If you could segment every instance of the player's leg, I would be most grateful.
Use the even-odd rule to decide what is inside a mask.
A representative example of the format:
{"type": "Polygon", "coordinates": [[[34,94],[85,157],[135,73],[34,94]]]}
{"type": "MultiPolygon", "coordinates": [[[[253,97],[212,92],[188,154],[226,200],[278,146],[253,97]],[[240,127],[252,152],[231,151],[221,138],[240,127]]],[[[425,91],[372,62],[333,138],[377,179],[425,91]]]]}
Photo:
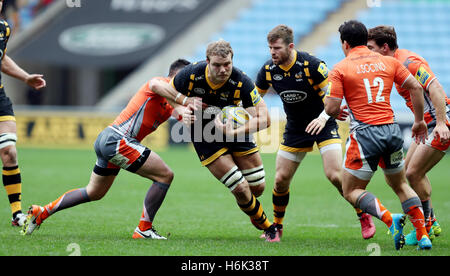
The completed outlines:
{"type": "MultiPolygon", "coordinates": [[[[406,177],[409,183],[421,200],[424,215],[426,222],[426,229],[431,239],[434,238],[435,234],[434,230],[435,228],[438,236],[441,231],[441,227],[431,227],[434,225],[439,225],[434,217],[432,219],[431,192],[431,184],[426,174],[442,159],[445,154],[444,152],[424,144],[418,145],[414,141],[408,151],[407,158],[406,177]]],[[[416,239],[416,232],[415,229],[406,236],[406,245],[416,245],[418,241],[416,239]]]]}
{"type": "MultiPolygon", "coordinates": [[[[388,184],[399,198],[402,205],[402,208],[405,214],[409,215],[410,219],[416,230],[417,236],[420,236],[419,248],[424,249],[431,249],[431,242],[425,228],[425,220],[421,201],[413,189],[408,185],[405,174],[403,152],[403,141],[401,132],[398,125],[388,125],[383,127],[387,138],[386,140],[387,150],[381,157],[378,165],[383,169],[386,180],[388,184]]],[[[411,162],[414,158],[409,161],[409,167],[412,163],[411,162]]]]}
{"type": "Polygon", "coordinates": [[[143,209],[139,224],[132,237],[136,239],[140,238],[167,239],[159,235],[153,227],[153,222],[155,217],[165,198],[169,188],[173,180],[174,175],[172,171],[165,162],[161,159],[159,155],[152,151],[148,157],[142,165],[136,172],[140,176],[153,180],[153,183],[148,190],[143,203],[143,209]]]}
{"type": "Polygon", "coordinates": [[[306,152],[290,152],[279,149],[276,159],[276,171],[275,176],[274,187],[272,193],[272,198],[274,218],[274,222],[277,226],[282,227],[287,207],[289,203],[290,193],[290,185],[295,173],[304,157],[306,156],[306,152]]]}
{"type": "Polygon", "coordinates": [[[6,191],[10,205],[12,216],[12,226],[23,226],[27,216],[22,213],[21,199],[22,187],[21,174],[17,159],[16,141],[17,141],[15,117],[9,115],[7,116],[0,116],[0,156],[3,166],[2,175],[3,185],[6,191]]]}
{"type": "Polygon", "coordinates": [[[427,208],[424,208],[424,214],[427,219],[430,217],[431,211],[431,190],[432,190],[430,182],[426,175],[443,157],[445,153],[441,151],[428,146],[423,144],[417,145],[412,158],[408,164],[406,171],[406,177],[409,183],[424,204],[423,205],[427,205],[427,208]]]}
{"type": "Polygon", "coordinates": [[[90,180],[87,187],[70,190],[66,192],[55,200],[44,206],[33,205],[29,208],[27,220],[22,230],[22,234],[30,235],[38,227],[49,217],[59,211],[77,206],[77,205],[92,201],[100,200],[107,192],[111,186],[117,174],[118,170],[110,170],[106,173],[107,170],[102,170],[101,175],[98,168],[96,166],[91,174],[90,180]]]}
{"type": "Polygon", "coordinates": [[[238,205],[243,212],[247,214],[256,227],[265,231],[267,241],[279,241],[279,237],[275,229],[271,224],[266,215],[259,201],[252,193],[246,180],[239,169],[234,162],[231,154],[219,155],[215,160],[208,164],[206,166],[211,173],[230,190],[235,198],[238,205]],[[272,236],[267,237],[268,233],[272,236]]]}
{"type": "Polygon", "coordinates": [[[249,185],[250,189],[252,193],[256,197],[261,196],[265,189],[266,184],[265,181],[265,172],[261,157],[258,151],[250,154],[239,154],[233,153],[233,160],[242,173],[244,177],[247,181],[249,185]]]}
{"type": "MultiPolygon", "coordinates": [[[[318,144],[319,149],[322,157],[323,166],[325,174],[328,179],[335,187],[343,197],[342,182],[342,148],[341,143],[333,143],[329,144],[325,141],[318,144]]],[[[376,228],[373,222],[371,215],[364,213],[361,209],[354,207],[356,213],[361,225],[361,232],[364,239],[369,239],[373,237],[376,232],[376,228]]]]}
{"type": "Polygon", "coordinates": [[[419,198],[412,188],[408,185],[406,179],[404,169],[399,172],[390,173],[385,170],[385,175],[387,182],[400,199],[404,213],[408,215],[415,229],[416,233],[416,237],[419,242],[419,249],[431,249],[431,242],[429,239],[428,233],[425,227],[425,219],[423,211],[422,204],[419,198]]]}

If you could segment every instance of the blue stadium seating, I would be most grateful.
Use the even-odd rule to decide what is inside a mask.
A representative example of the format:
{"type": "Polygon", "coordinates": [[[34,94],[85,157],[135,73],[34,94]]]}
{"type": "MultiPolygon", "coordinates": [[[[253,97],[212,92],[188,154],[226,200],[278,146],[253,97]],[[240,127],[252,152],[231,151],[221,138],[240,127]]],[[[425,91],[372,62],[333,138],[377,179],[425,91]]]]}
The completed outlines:
{"type": "MultiPolygon", "coordinates": [[[[329,14],[339,8],[344,0],[325,0],[317,1],[295,0],[255,0],[251,7],[241,12],[234,21],[228,22],[220,32],[215,34],[211,37],[210,42],[221,38],[230,42],[235,54],[234,65],[246,72],[250,77],[255,78],[258,71],[264,62],[270,58],[266,38],[268,32],[274,27],[279,24],[286,24],[290,26],[294,29],[294,37],[299,38],[311,32],[316,25],[326,19],[329,14]]],[[[202,45],[196,51],[193,56],[187,59],[198,61],[205,58],[206,45],[202,45]]]]}

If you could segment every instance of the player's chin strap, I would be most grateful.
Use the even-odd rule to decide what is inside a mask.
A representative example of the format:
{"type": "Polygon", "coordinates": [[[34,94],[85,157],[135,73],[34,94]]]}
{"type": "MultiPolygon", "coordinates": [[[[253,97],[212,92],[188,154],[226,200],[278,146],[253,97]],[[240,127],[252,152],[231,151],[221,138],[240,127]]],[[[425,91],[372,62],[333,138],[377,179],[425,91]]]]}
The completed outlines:
{"type": "Polygon", "coordinates": [[[240,184],[244,181],[244,177],[241,172],[238,168],[239,167],[235,166],[229,170],[220,180],[224,185],[232,191],[240,184]]]}
{"type": "Polygon", "coordinates": [[[265,173],[263,165],[261,165],[261,166],[246,170],[243,170],[242,173],[245,178],[250,186],[257,186],[265,182],[265,173]]]}
{"type": "Polygon", "coordinates": [[[4,133],[0,135],[0,149],[2,149],[8,146],[15,145],[17,141],[17,135],[14,133],[4,133]]]}

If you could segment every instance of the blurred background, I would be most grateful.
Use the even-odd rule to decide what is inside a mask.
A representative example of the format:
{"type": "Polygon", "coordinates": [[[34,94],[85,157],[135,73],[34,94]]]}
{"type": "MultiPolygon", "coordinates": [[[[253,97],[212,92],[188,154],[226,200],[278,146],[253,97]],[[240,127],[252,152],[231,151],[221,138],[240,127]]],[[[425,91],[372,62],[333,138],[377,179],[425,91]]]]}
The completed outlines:
{"type": "MultiPolygon", "coordinates": [[[[323,0],[319,1],[297,0],[4,0],[2,15],[13,28],[7,52],[22,68],[31,73],[43,73],[48,85],[43,91],[34,91],[22,83],[3,74],[2,79],[7,94],[13,102],[18,126],[19,146],[62,146],[90,147],[100,131],[111,122],[143,83],[155,76],[166,76],[171,62],[179,57],[194,61],[205,60],[205,49],[209,42],[222,38],[230,42],[235,52],[234,65],[246,72],[253,80],[264,62],[270,58],[266,40],[267,33],[277,24],[287,24],[294,29],[297,48],[315,55],[326,62],[330,69],[343,58],[338,32],[339,25],[348,19],[359,19],[369,28],[379,25],[393,25],[397,31],[399,46],[418,53],[426,59],[446,91],[450,96],[450,0],[323,0]]],[[[266,141],[268,151],[277,149],[283,123],[283,114],[281,102],[277,95],[269,94],[264,98],[274,118],[281,123],[272,128],[274,141],[266,141]]],[[[408,145],[410,123],[412,116],[401,97],[394,90],[392,104],[398,120],[402,125],[408,145]]],[[[170,133],[170,124],[165,124],[148,141],[153,149],[163,150],[173,143],[170,133]]]]}

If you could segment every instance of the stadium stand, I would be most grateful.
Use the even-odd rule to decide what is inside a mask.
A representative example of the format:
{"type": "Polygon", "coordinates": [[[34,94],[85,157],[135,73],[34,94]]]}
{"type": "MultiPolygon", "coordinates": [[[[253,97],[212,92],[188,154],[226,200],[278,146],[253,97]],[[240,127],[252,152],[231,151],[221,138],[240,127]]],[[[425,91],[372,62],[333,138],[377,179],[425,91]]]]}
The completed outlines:
{"type": "MultiPolygon", "coordinates": [[[[303,1],[293,0],[255,0],[248,9],[242,10],[234,20],[227,22],[222,30],[211,37],[210,42],[221,38],[227,41],[229,41],[235,52],[234,65],[243,70],[251,77],[255,78],[260,67],[270,56],[267,47],[266,35],[275,26],[279,24],[286,24],[290,26],[294,29],[294,37],[299,39],[313,31],[317,25],[326,20],[329,14],[337,10],[346,0],[303,1]]],[[[200,45],[190,60],[201,60],[205,58],[206,45],[200,45]]]]}

